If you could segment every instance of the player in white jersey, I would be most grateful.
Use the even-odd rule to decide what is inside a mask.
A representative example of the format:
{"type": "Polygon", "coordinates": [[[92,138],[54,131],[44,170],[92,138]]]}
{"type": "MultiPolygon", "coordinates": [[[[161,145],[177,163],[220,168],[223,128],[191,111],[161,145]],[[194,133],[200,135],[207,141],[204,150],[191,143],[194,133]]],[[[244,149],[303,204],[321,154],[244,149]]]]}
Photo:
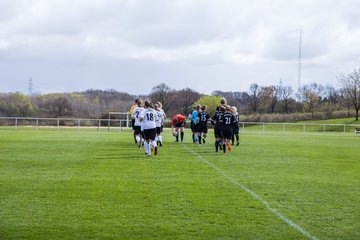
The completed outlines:
{"type": "Polygon", "coordinates": [[[135,104],[131,107],[129,111],[129,115],[131,119],[131,127],[133,128],[134,132],[134,138],[135,144],[137,144],[136,139],[135,132],[135,128],[134,130],[135,124],[134,126],[135,122],[135,119],[133,118],[132,117],[133,110],[137,107],[137,103],[139,99],[135,99],[135,104]]]}
{"type": "Polygon", "coordinates": [[[165,114],[163,110],[162,110],[158,101],[155,105],[155,110],[157,114],[158,118],[158,120],[156,122],[156,141],[161,147],[162,145],[162,135],[161,135],[163,123],[166,115],[165,114]]]}
{"type": "Polygon", "coordinates": [[[156,102],[157,107],[158,105],[158,110],[162,112],[163,116],[163,121],[161,127],[161,133],[163,130],[164,122],[167,116],[166,115],[166,114],[162,108],[162,106],[161,102],[156,102]]]}
{"type": "Polygon", "coordinates": [[[157,114],[153,107],[151,103],[147,101],[145,101],[144,110],[141,112],[140,117],[140,121],[141,121],[144,132],[144,136],[145,140],[144,145],[145,153],[149,156],[151,156],[151,145],[154,149],[154,155],[157,155],[158,150],[156,140],[155,142],[156,134],[156,121],[158,118],[157,114]]]}
{"type": "Polygon", "coordinates": [[[141,132],[142,132],[141,125],[142,125],[140,121],[140,116],[141,112],[145,109],[142,106],[142,101],[140,100],[138,100],[137,105],[137,107],[135,107],[132,114],[132,118],[134,119],[134,125],[135,139],[138,146],[140,148],[142,143],[142,139],[141,132]]]}
{"type": "Polygon", "coordinates": [[[230,108],[231,113],[235,116],[235,122],[233,126],[233,131],[232,140],[231,138],[232,145],[234,145],[234,141],[236,137],[236,146],[239,146],[240,143],[239,138],[239,115],[237,111],[237,108],[234,106],[230,108]]]}

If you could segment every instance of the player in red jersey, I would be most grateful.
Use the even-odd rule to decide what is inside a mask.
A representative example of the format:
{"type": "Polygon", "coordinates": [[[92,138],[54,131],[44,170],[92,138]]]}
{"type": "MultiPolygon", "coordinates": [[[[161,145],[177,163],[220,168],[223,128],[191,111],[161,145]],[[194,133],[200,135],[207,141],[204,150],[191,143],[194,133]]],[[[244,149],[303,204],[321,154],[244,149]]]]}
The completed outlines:
{"type": "Polygon", "coordinates": [[[171,125],[173,135],[176,137],[176,142],[180,141],[179,140],[179,131],[180,129],[181,142],[183,142],[184,136],[184,130],[186,122],[186,117],[180,114],[178,114],[173,117],[171,125]]]}

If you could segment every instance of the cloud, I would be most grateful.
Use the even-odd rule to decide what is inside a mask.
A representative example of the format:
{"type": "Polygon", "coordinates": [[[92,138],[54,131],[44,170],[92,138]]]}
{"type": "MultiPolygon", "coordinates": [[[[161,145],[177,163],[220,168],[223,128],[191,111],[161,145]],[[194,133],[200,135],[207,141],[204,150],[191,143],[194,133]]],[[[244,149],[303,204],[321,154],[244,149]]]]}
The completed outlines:
{"type": "MultiPolygon", "coordinates": [[[[57,71],[58,80],[47,85],[46,89],[55,91],[61,87],[55,82],[61,82],[61,86],[70,86],[67,82],[77,83],[74,87],[94,88],[94,86],[103,86],[99,82],[100,77],[111,88],[123,87],[128,81],[120,83],[116,79],[133,79],[139,82],[146,78],[146,86],[168,81],[176,86],[198,86],[197,90],[210,92],[219,88],[244,90],[253,82],[261,84],[276,84],[281,78],[296,86],[299,49],[299,35],[302,31],[302,60],[304,81],[323,81],[334,76],[340,71],[358,66],[360,53],[360,18],[357,13],[360,3],[356,0],[312,0],[294,1],[276,0],[270,1],[256,0],[248,1],[226,0],[159,0],[155,1],[139,0],[71,0],[2,0],[0,4],[0,61],[9,67],[0,76],[4,78],[11,78],[19,62],[24,75],[37,75],[43,78],[42,82],[54,77],[52,72],[57,71]],[[219,86],[218,81],[227,81],[229,86],[219,86]]],[[[25,84],[12,80],[6,89],[15,89],[25,84]]],[[[136,91],[131,87],[125,86],[132,91],[136,91]]],[[[33,77],[34,82],[40,81],[33,77]]]]}

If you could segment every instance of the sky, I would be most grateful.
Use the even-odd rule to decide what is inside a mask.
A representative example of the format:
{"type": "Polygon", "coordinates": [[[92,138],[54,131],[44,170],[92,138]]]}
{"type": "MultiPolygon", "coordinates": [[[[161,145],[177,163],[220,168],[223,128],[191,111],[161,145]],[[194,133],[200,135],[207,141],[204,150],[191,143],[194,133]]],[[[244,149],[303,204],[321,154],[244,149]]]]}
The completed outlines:
{"type": "Polygon", "coordinates": [[[163,83],[176,90],[190,88],[201,93],[210,94],[215,90],[226,91],[248,91],[253,82],[261,86],[278,85],[290,86],[297,90],[299,83],[299,49],[301,45],[301,85],[316,83],[340,87],[336,77],[343,73],[348,73],[360,67],[360,1],[354,0],[139,0],[0,0],[0,92],[46,93],[83,91],[89,89],[111,89],[132,94],[149,94],[153,87],[163,83]]]}

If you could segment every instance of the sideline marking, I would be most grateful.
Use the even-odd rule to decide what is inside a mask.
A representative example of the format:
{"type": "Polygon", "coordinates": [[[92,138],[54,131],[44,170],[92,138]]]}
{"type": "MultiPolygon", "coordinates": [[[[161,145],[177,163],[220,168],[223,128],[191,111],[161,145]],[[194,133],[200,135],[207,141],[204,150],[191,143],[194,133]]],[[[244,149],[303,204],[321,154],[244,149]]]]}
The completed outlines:
{"type": "Polygon", "coordinates": [[[186,145],[182,144],[182,145],[186,150],[194,155],[199,159],[206,164],[211,167],[232,183],[251,195],[257,200],[263,204],[266,208],[276,216],[286,223],[290,226],[294,228],[298,231],[304,236],[309,238],[313,240],[318,240],[318,238],[312,235],[307,231],[303,229],[300,225],[297,224],[275,209],[265,200],[253,191],[230,176],[225,173],[222,169],[211,163],[205,159],[200,155],[189,148],[186,145]]]}

